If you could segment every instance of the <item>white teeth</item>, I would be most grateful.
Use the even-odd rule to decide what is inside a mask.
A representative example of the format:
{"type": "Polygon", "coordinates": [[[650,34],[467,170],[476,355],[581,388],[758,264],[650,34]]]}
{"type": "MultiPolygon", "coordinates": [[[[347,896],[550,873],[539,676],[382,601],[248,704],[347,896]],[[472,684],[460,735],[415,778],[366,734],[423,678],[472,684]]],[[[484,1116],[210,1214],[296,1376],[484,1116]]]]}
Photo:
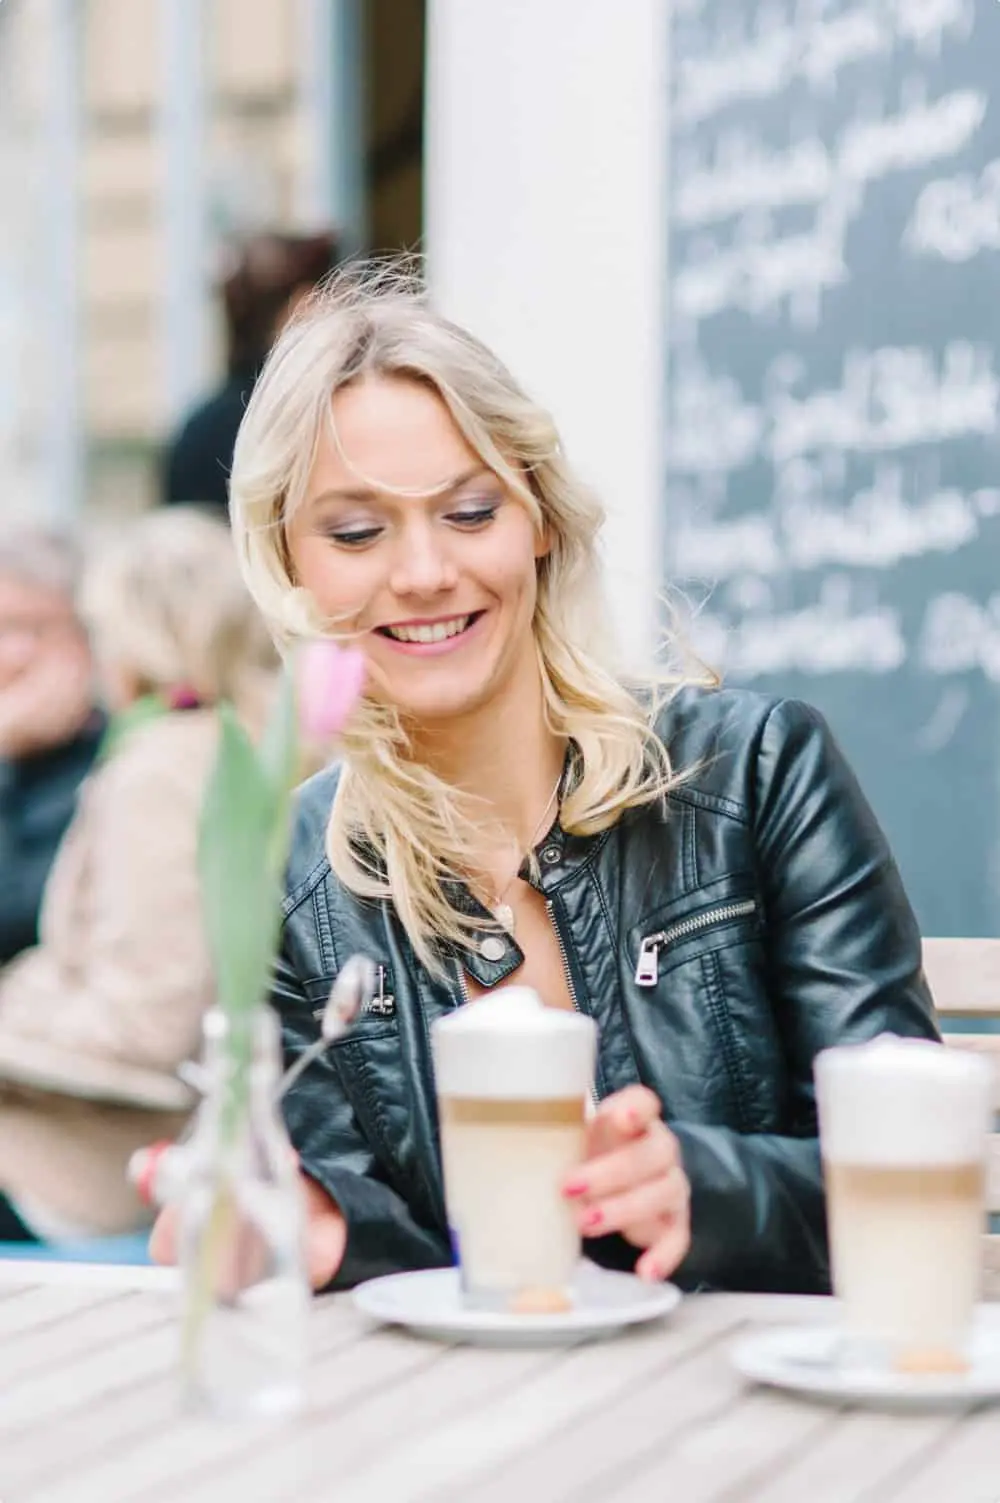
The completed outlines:
{"type": "Polygon", "coordinates": [[[469,624],[470,616],[463,616],[449,621],[423,625],[387,627],[386,631],[395,639],[404,642],[431,643],[445,640],[464,631],[469,624]]]}

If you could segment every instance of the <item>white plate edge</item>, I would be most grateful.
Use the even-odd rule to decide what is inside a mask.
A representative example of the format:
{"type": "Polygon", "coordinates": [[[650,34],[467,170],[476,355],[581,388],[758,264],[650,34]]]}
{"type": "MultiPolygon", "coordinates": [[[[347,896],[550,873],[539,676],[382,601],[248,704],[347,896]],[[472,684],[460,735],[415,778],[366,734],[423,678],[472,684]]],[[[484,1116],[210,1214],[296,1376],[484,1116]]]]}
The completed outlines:
{"type": "MultiPolygon", "coordinates": [[[[651,1298],[642,1306],[609,1307],[601,1311],[575,1309],[564,1314],[518,1315],[498,1311],[467,1309],[457,1306],[455,1310],[405,1314],[396,1309],[390,1310],[379,1302],[377,1286],[394,1285],[421,1275],[455,1274],[455,1269],[431,1269],[396,1273],[365,1281],[351,1292],[355,1306],[363,1314],[384,1323],[416,1330],[446,1330],[487,1334],[523,1334],[552,1335],[591,1330],[611,1330],[664,1318],[675,1311],[683,1300],[683,1291],[668,1281],[657,1288],[658,1298],[651,1298]]],[[[599,1270],[616,1276],[616,1270],[599,1270]]]]}
{"type": "Polygon", "coordinates": [[[752,1381],[787,1392],[820,1395],[842,1402],[868,1403],[883,1401],[914,1406],[940,1404],[977,1403],[1000,1398],[1000,1364],[989,1379],[973,1374],[960,1378],[953,1375],[943,1380],[949,1386],[931,1386],[927,1378],[904,1374],[873,1374],[869,1381],[851,1382],[833,1370],[799,1368],[783,1362],[778,1348],[782,1340],[791,1336],[830,1331],[832,1326],[816,1325],[766,1327],[738,1339],[730,1349],[730,1360],[739,1373],[752,1381]]]}

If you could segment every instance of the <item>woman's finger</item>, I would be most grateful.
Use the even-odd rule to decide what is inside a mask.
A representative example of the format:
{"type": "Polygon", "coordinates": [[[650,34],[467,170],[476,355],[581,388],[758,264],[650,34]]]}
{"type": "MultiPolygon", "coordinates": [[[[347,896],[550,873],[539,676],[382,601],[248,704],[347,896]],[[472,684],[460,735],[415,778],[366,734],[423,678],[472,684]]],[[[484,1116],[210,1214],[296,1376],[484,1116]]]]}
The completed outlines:
{"type": "Polygon", "coordinates": [[[327,1192],[308,1175],[301,1171],[307,1206],[306,1257],[309,1281],[314,1290],[322,1289],[331,1281],[342,1263],[346,1251],[347,1227],[345,1218],[327,1192]]]}
{"type": "Polygon", "coordinates": [[[587,1158],[596,1157],[642,1135],[651,1124],[661,1117],[661,1104],[655,1093],[642,1085],[632,1085],[604,1099],[587,1125],[586,1154],[587,1158]]]}
{"type": "Polygon", "coordinates": [[[569,1198],[587,1204],[627,1190],[633,1186],[667,1173],[679,1160],[679,1148],[675,1138],[662,1124],[655,1124],[640,1137],[602,1155],[586,1160],[570,1177],[564,1187],[564,1194],[569,1198]]]}
{"type": "Polygon", "coordinates": [[[662,1232],[655,1242],[648,1247],[636,1264],[635,1271],[640,1278],[650,1282],[658,1282],[670,1277],[682,1262],[690,1247],[690,1220],[685,1214],[674,1219],[662,1232]]]}
{"type": "Polygon", "coordinates": [[[678,1165],[668,1172],[625,1191],[582,1206],[578,1210],[578,1224],[583,1234],[589,1236],[600,1236],[613,1232],[638,1232],[638,1240],[644,1242],[643,1230],[650,1224],[654,1226],[662,1219],[687,1213],[689,1191],[687,1179],[678,1165]]]}
{"type": "Polygon", "coordinates": [[[154,1263],[171,1266],[177,1262],[177,1227],[178,1213],[176,1205],[168,1205],[160,1211],[152,1227],[149,1242],[149,1255],[154,1263]]]}

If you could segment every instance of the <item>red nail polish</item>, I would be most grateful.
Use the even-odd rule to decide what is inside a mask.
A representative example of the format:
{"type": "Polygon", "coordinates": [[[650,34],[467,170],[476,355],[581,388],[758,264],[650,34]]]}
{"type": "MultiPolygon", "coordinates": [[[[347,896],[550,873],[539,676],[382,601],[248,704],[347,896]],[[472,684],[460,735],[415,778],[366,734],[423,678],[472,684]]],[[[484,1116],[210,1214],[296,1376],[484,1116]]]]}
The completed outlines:
{"type": "Polygon", "coordinates": [[[579,1197],[587,1193],[587,1184],[583,1181],[572,1181],[564,1187],[564,1195],[568,1197],[579,1197]]]}
{"type": "Polygon", "coordinates": [[[600,1226],[603,1221],[603,1213],[598,1209],[593,1209],[586,1216],[583,1223],[584,1230],[592,1230],[600,1226]]]}

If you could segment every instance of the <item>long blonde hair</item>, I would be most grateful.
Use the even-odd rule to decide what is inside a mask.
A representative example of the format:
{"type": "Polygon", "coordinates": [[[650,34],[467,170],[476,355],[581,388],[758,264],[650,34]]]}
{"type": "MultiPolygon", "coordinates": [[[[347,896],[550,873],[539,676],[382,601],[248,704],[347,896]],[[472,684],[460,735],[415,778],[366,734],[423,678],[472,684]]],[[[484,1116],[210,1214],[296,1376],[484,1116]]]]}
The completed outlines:
{"type": "MultiPolygon", "coordinates": [[[[608,653],[609,635],[602,608],[596,540],[604,511],[569,467],[550,416],[526,395],[497,358],[471,335],[433,311],[420,284],[397,273],[359,268],[339,273],[304,305],[280,337],[255,387],[236,442],[230,489],[232,530],[248,584],[281,647],[316,634],[337,635],[336,623],[319,620],[315,604],[294,579],[286,542],[285,526],[302,499],[324,425],[332,425],[332,398],[339,389],[372,376],[421,382],[439,394],[467,443],[547,533],[550,549],[537,563],[538,585],[533,627],[548,726],[576,747],[575,776],[565,790],[559,820],[570,833],[592,834],[613,825],[626,810],[659,800],[675,780],[666,752],[652,728],[652,708],[623,687],[608,653]]],[[[459,912],[448,899],[447,881],[475,876],[473,832],[483,809],[413,758],[405,726],[395,708],[366,698],[343,737],[344,764],[328,827],[327,849],[333,870],[347,888],[362,896],[392,901],[422,962],[440,974],[442,945],[463,944],[482,925],[459,912]]]]}

